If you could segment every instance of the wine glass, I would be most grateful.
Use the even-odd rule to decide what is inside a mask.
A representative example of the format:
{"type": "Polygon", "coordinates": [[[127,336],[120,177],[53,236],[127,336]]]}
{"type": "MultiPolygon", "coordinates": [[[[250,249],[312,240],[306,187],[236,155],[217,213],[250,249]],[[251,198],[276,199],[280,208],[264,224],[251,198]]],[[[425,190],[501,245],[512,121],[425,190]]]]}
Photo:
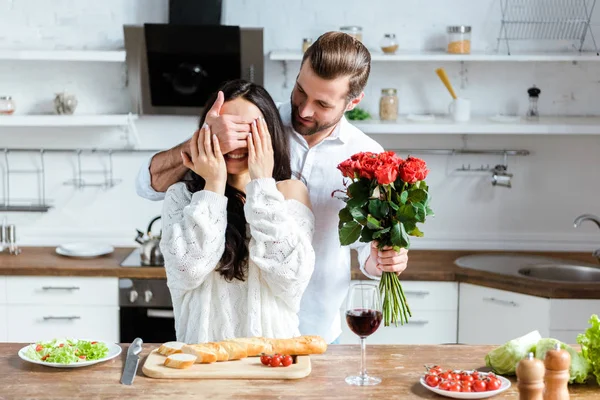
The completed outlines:
{"type": "Polygon", "coordinates": [[[360,337],[361,349],[361,366],[359,375],[346,377],[345,381],[349,384],[363,386],[380,384],[381,379],[377,377],[369,376],[366,369],[366,338],[377,330],[381,324],[382,318],[380,294],[378,285],[366,282],[353,284],[349,289],[346,308],[346,320],[349,327],[352,331],[360,337]]]}

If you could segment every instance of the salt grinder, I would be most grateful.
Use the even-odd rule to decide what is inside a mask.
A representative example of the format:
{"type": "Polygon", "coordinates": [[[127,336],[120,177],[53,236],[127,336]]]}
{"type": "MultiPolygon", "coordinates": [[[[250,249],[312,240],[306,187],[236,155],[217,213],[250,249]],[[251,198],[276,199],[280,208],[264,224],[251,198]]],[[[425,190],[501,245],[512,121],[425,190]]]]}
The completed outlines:
{"type": "Polygon", "coordinates": [[[569,371],[571,360],[571,356],[567,351],[560,348],[560,344],[557,343],[554,349],[547,352],[544,362],[546,370],[545,377],[545,388],[543,400],[568,400],[570,397],[568,389],[568,383],[570,376],[569,371]]]}
{"type": "Polygon", "coordinates": [[[533,353],[531,352],[526,357],[518,362],[516,369],[516,373],[518,382],[519,398],[521,400],[544,400],[544,380],[545,368],[544,363],[540,360],[535,358],[533,353]]]}

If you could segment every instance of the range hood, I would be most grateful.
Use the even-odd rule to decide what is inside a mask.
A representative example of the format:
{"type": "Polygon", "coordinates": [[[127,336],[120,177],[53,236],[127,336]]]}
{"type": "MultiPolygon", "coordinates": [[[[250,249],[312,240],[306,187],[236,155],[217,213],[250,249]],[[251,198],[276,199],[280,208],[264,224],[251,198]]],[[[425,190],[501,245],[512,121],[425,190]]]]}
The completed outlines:
{"type": "Polygon", "coordinates": [[[200,115],[208,98],[224,81],[241,78],[263,85],[264,73],[263,32],[262,28],[248,28],[220,25],[221,11],[221,0],[170,0],[170,20],[168,24],[146,24],[142,26],[124,25],[124,34],[128,75],[128,84],[134,108],[138,114],[183,115],[200,115]]]}

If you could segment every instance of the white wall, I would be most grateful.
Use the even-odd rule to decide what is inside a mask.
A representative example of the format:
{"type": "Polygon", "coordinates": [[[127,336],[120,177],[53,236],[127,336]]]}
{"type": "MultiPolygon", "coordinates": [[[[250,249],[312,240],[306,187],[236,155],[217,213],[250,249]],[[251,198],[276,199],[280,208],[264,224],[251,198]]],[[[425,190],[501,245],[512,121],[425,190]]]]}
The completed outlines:
{"type": "MultiPolygon", "coordinates": [[[[509,169],[515,176],[512,189],[492,188],[488,175],[460,175],[453,170],[463,164],[500,164],[501,157],[425,156],[431,168],[430,182],[436,216],[423,229],[428,237],[412,241],[415,248],[591,249],[600,246],[600,232],[589,223],[575,231],[571,221],[584,211],[600,214],[600,187],[597,172],[600,168],[600,137],[580,137],[418,135],[374,136],[387,148],[510,148],[531,150],[532,156],[509,159],[509,169]]],[[[383,32],[395,32],[403,49],[443,49],[446,24],[472,24],[474,50],[494,50],[500,21],[499,0],[422,1],[375,0],[367,3],[357,0],[303,0],[280,2],[273,0],[225,0],[224,17],[225,24],[265,27],[265,53],[275,49],[299,49],[303,37],[317,37],[320,33],[350,24],[364,26],[364,42],[375,52],[383,32]]],[[[440,66],[445,67],[459,92],[473,101],[473,114],[486,115],[513,112],[524,113],[527,105],[526,89],[534,83],[541,88],[540,111],[543,115],[600,115],[596,95],[600,81],[600,63],[538,63],[467,63],[467,80],[461,89],[460,63],[374,63],[363,106],[376,114],[380,88],[395,87],[399,90],[401,113],[445,111],[449,98],[433,71],[440,66]]],[[[119,245],[132,245],[136,227],[144,229],[151,218],[160,213],[160,205],[135,196],[134,178],[145,155],[114,155],[115,176],[123,182],[109,190],[90,188],[78,190],[62,183],[73,178],[76,157],[51,155],[47,156],[47,195],[54,207],[48,214],[9,213],[3,215],[18,226],[19,240],[24,244],[53,244],[80,239],[104,241],[119,245]]],[[[0,0],[0,48],[56,49],[61,48],[117,49],[122,46],[122,24],[167,21],[167,0],[108,0],[101,2],[66,0],[0,0]]],[[[80,101],[78,113],[124,113],[130,110],[125,85],[124,65],[84,63],[41,63],[0,61],[0,95],[12,95],[17,102],[19,114],[49,112],[54,92],[67,89],[77,94],[80,101]]],[[[122,132],[117,130],[87,129],[42,130],[0,128],[0,147],[116,147],[125,144],[122,132]]],[[[196,118],[142,117],[137,124],[144,148],[166,148],[183,140],[194,130],[196,118]]],[[[266,87],[278,101],[287,101],[299,63],[289,63],[288,87],[284,86],[283,64],[266,60],[266,87]]],[[[33,175],[11,176],[11,198],[36,197],[39,183],[33,175]]],[[[10,155],[10,169],[38,168],[38,161],[33,155],[10,155]]],[[[85,170],[105,170],[107,160],[92,155],[83,158],[85,170]]],[[[87,181],[96,182],[102,175],[86,174],[87,181]]],[[[572,43],[558,43],[557,49],[569,48],[572,43]]],[[[7,191],[2,183],[0,198],[7,191]]],[[[600,40],[600,32],[594,24],[594,31],[600,40]]],[[[0,169],[6,170],[0,158],[0,169]]]]}

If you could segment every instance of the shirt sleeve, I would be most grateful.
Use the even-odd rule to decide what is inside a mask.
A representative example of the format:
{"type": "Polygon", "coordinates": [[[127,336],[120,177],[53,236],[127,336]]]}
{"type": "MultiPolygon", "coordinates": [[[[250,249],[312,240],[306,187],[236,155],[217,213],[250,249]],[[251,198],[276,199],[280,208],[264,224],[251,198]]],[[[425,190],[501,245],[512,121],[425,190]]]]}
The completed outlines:
{"type": "Polygon", "coordinates": [[[149,157],[147,161],[143,163],[138,172],[136,180],[136,191],[139,196],[144,198],[148,200],[157,201],[165,200],[165,193],[156,191],[152,188],[151,183],[150,166],[152,159],[157,153],[154,153],[149,157]]]}
{"type": "Polygon", "coordinates": [[[261,270],[263,278],[275,296],[279,297],[294,313],[299,311],[301,298],[307,286],[314,269],[315,256],[312,244],[314,229],[314,216],[311,210],[303,204],[295,200],[286,200],[281,192],[277,188],[273,178],[252,180],[246,187],[247,195],[247,201],[244,208],[246,219],[250,227],[251,236],[249,250],[250,260],[261,270]]]}
{"type": "Polygon", "coordinates": [[[199,287],[210,273],[214,271],[219,263],[225,248],[225,234],[227,223],[227,197],[213,192],[204,190],[190,194],[184,183],[176,183],[167,191],[162,213],[163,229],[160,246],[164,258],[169,288],[177,290],[187,291],[199,287]]]}
{"type": "Polygon", "coordinates": [[[365,264],[370,254],[371,243],[366,243],[357,241],[350,245],[350,249],[351,248],[357,251],[360,271],[367,277],[374,280],[379,280],[382,278],[379,276],[375,276],[368,273],[365,268],[365,264]]]}

